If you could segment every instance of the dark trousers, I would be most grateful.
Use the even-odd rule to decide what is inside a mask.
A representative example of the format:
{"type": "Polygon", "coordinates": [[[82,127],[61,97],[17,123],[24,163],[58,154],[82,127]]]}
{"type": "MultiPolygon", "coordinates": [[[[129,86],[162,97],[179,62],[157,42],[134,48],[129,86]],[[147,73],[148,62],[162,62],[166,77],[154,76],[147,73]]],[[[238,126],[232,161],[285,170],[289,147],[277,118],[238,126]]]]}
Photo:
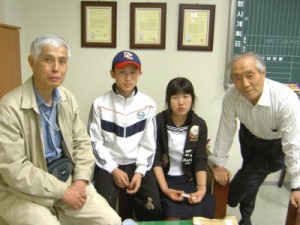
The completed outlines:
{"type": "MultiPolygon", "coordinates": [[[[95,181],[95,187],[98,193],[104,197],[108,202],[112,208],[116,209],[116,203],[118,198],[119,207],[118,208],[119,214],[122,219],[130,218],[134,219],[134,215],[138,221],[151,221],[160,220],[163,218],[161,206],[158,186],[156,180],[152,171],[148,171],[142,179],[141,186],[136,194],[127,194],[126,189],[119,189],[115,184],[112,175],[106,171],[96,166],[94,175],[95,181]]],[[[134,174],[136,168],[134,164],[129,165],[123,165],[118,167],[127,173],[130,180],[131,180],[134,174]]]]}
{"type": "Polygon", "coordinates": [[[271,140],[260,139],[255,136],[242,124],[241,124],[239,132],[239,139],[243,161],[241,169],[237,172],[230,183],[228,202],[228,206],[235,207],[239,202],[242,219],[250,219],[255,207],[256,196],[260,186],[264,181],[268,174],[275,172],[283,168],[284,164],[284,154],[282,150],[281,139],[271,140]]]}

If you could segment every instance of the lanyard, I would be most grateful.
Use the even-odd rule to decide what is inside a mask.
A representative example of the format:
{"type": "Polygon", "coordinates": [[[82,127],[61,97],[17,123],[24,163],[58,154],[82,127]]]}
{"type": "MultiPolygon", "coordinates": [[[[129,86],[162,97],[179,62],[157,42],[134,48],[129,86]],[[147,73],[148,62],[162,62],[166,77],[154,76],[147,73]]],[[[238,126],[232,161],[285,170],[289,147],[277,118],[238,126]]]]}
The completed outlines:
{"type": "Polygon", "coordinates": [[[47,117],[44,113],[41,107],[39,106],[41,112],[43,116],[46,121],[51,127],[53,129],[56,131],[59,131],[61,129],[56,125],[58,124],[54,124],[54,126],[52,125],[47,117]]]}

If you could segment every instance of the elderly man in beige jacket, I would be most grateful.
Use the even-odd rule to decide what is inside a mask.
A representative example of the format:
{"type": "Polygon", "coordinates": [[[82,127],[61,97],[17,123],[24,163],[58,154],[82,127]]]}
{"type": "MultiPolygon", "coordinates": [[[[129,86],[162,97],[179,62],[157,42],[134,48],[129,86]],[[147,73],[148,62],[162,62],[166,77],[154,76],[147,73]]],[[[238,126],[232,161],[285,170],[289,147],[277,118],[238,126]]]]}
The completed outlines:
{"type": "Polygon", "coordinates": [[[16,225],[31,225],[41,224],[46,225],[73,224],[98,225],[102,224],[121,225],[121,219],[114,210],[110,207],[105,199],[96,192],[91,182],[94,166],[94,158],[88,134],[84,125],[79,117],[79,110],[76,100],[69,90],[60,86],[66,75],[70,54],[70,47],[66,41],[55,35],[38,36],[32,43],[28,60],[33,72],[32,76],[24,84],[7,94],[1,99],[0,108],[0,216],[6,223],[16,225]]]}

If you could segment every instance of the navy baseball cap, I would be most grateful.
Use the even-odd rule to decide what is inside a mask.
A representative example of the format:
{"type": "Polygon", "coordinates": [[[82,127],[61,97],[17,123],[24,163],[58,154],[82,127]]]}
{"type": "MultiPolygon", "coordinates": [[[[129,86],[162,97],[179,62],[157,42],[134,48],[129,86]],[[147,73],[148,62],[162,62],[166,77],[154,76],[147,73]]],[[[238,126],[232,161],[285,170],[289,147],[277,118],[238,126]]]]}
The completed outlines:
{"type": "Polygon", "coordinates": [[[120,51],[114,58],[112,64],[112,69],[116,68],[119,69],[120,69],[129,64],[132,64],[136,66],[141,69],[141,62],[139,58],[134,52],[130,51],[120,51]]]}

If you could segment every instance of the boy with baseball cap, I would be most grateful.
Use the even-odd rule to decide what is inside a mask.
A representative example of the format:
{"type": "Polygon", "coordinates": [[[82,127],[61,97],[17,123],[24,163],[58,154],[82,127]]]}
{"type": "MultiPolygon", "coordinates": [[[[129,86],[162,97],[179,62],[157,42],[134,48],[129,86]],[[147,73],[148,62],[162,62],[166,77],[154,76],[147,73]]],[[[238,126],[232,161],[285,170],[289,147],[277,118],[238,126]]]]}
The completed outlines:
{"type": "Polygon", "coordinates": [[[96,99],[93,103],[90,113],[88,130],[90,135],[96,160],[95,177],[95,185],[98,192],[105,197],[111,206],[115,208],[118,194],[119,194],[119,213],[123,220],[127,218],[133,218],[133,210],[137,220],[142,221],[158,220],[162,219],[160,201],[158,187],[154,176],[151,169],[155,153],[156,141],[155,135],[156,131],[156,127],[154,119],[157,107],[155,102],[148,96],[138,91],[137,86],[138,80],[142,74],[141,67],[141,62],[138,56],[132,51],[121,51],[113,59],[110,73],[115,82],[112,86],[112,89],[96,99]]]}

